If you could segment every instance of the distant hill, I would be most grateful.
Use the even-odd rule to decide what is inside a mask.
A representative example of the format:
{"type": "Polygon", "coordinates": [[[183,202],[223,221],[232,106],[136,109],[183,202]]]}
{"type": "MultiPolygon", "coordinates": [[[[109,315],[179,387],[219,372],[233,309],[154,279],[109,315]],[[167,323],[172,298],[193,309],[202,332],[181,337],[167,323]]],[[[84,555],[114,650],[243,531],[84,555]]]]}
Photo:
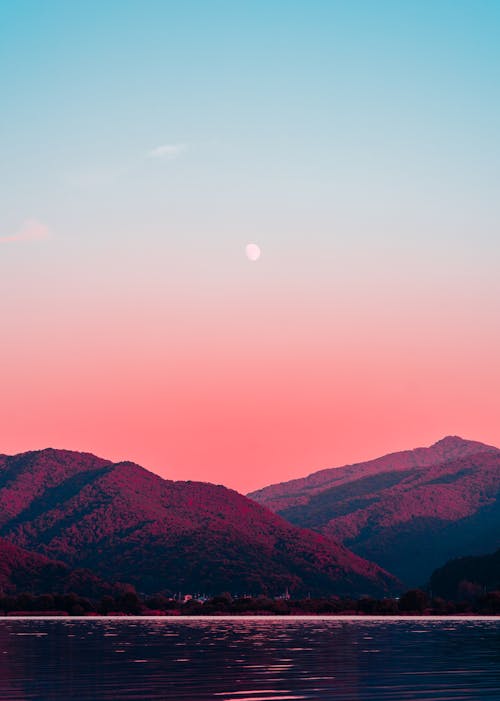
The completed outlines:
{"type": "Polygon", "coordinates": [[[112,591],[112,587],[90,572],[83,570],[73,570],[65,564],[20,548],[0,537],[0,592],[4,594],[17,594],[25,592],[40,594],[52,592],[63,593],[73,593],[90,597],[99,597],[112,591]]]}
{"type": "Polygon", "coordinates": [[[207,483],[167,481],[131,462],[112,463],[89,454],[48,449],[12,456],[0,456],[0,535],[19,546],[63,561],[72,567],[88,567],[106,579],[133,583],[141,592],[180,591],[279,593],[287,587],[296,594],[384,594],[398,589],[398,581],[377,566],[361,558],[330,538],[294,526],[253,501],[229,489],[207,483]]]}
{"type": "Polygon", "coordinates": [[[271,486],[249,494],[251,498],[273,510],[294,524],[314,529],[339,540],[359,555],[374,561],[395,574],[408,585],[418,585],[427,581],[433,570],[448,559],[466,554],[480,554],[493,550],[500,545],[500,450],[494,447],[456,437],[447,437],[430,447],[395,453],[367,462],[319,471],[305,478],[271,486]]]}
{"type": "Polygon", "coordinates": [[[430,586],[434,595],[443,597],[447,599],[459,599],[474,591],[474,585],[481,591],[482,589],[500,591],[500,548],[492,554],[464,557],[452,560],[439,569],[435,570],[430,579],[430,586]]]}

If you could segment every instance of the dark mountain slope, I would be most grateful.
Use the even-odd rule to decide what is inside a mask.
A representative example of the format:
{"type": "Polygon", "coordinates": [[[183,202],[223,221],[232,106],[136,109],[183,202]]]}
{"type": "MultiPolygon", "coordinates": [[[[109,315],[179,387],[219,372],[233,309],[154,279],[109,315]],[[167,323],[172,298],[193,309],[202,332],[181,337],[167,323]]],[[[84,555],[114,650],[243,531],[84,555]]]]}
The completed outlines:
{"type": "Polygon", "coordinates": [[[72,570],[65,564],[20,548],[0,537],[0,592],[7,594],[18,594],[24,592],[39,594],[52,592],[63,593],[72,592],[83,596],[98,597],[111,592],[113,588],[90,572],[83,570],[72,570]]]}
{"type": "Polygon", "coordinates": [[[432,591],[434,595],[452,599],[460,598],[475,590],[468,585],[477,585],[478,594],[484,590],[495,590],[500,591],[500,549],[491,554],[480,556],[470,556],[451,560],[432,574],[430,584],[432,591]]]}

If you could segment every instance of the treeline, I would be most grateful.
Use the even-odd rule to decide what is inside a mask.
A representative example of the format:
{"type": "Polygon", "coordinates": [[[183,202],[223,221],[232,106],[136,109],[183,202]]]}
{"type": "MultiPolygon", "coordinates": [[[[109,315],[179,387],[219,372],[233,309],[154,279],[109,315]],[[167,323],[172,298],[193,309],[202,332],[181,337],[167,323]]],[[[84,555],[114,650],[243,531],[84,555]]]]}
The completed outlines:
{"type": "Polygon", "coordinates": [[[103,615],[168,615],[172,616],[207,615],[366,615],[442,615],[465,614],[500,615],[500,590],[480,594],[458,601],[451,601],[429,596],[425,591],[418,589],[410,590],[398,598],[377,599],[366,597],[360,599],[336,598],[277,599],[265,597],[233,597],[227,593],[204,600],[193,599],[183,602],[160,595],[141,597],[132,589],[114,595],[105,596],[98,601],[72,594],[44,594],[40,596],[25,593],[15,596],[0,596],[0,615],[61,615],[80,616],[103,615]]]}

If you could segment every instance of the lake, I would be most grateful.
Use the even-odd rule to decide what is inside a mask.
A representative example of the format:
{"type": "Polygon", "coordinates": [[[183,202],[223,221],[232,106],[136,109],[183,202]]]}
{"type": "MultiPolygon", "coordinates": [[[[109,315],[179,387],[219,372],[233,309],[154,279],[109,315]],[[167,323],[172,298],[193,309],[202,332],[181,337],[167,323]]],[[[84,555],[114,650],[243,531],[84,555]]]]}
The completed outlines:
{"type": "Polygon", "coordinates": [[[352,701],[428,701],[500,699],[500,619],[350,618],[315,617],[298,619],[289,617],[243,618],[226,618],[24,619],[0,619],[0,700],[79,701],[121,700],[214,701],[289,701],[302,699],[352,701]]]}

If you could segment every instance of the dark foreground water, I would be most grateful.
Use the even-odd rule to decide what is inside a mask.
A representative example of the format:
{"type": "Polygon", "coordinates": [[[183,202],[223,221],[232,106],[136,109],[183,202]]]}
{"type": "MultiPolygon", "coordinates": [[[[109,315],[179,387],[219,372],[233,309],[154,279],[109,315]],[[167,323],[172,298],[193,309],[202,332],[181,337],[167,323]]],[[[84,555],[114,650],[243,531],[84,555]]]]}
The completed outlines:
{"type": "Polygon", "coordinates": [[[387,620],[314,618],[298,619],[283,618],[227,619],[68,619],[36,620],[0,619],[0,700],[80,701],[162,699],[170,701],[286,701],[304,699],[326,700],[413,701],[500,699],[500,619],[387,620]]]}

